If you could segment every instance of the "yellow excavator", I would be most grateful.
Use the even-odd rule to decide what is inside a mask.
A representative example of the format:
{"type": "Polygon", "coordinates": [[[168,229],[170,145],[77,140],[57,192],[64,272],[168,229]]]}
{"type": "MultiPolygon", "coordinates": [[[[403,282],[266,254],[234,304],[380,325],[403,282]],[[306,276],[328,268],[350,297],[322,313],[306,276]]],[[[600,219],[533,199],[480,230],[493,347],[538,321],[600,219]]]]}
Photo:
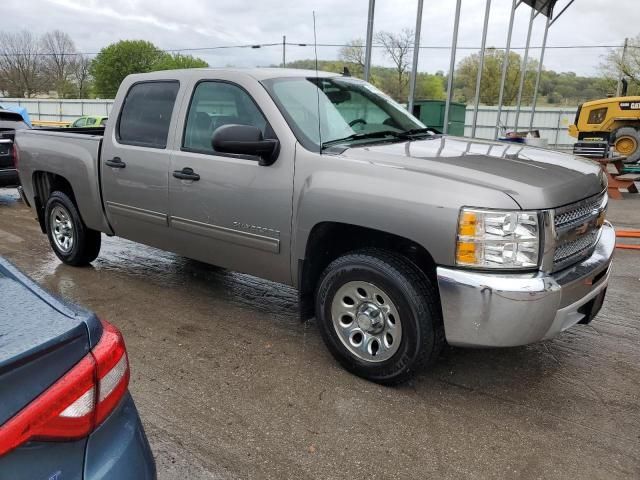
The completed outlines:
{"type": "Polygon", "coordinates": [[[580,141],[574,145],[574,154],[589,156],[606,156],[610,146],[622,156],[626,157],[624,163],[636,163],[640,158],[640,96],[626,96],[627,86],[627,81],[623,80],[622,96],[585,102],[578,107],[574,124],[569,126],[569,134],[580,141]]]}

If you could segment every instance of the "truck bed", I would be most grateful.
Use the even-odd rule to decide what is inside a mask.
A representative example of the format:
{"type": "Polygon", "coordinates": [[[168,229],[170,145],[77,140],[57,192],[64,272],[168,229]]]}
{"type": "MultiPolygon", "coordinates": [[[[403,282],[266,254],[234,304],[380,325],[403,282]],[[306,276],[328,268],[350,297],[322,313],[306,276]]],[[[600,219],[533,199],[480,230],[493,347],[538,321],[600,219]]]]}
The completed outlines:
{"type": "Polygon", "coordinates": [[[79,134],[93,136],[104,136],[105,127],[79,128],[55,127],[37,127],[32,130],[41,131],[79,134]]]}
{"type": "Polygon", "coordinates": [[[36,186],[43,173],[58,175],[67,180],[72,186],[78,207],[84,221],[89,228],[109,233],[110,229],[102,208],[99,162],[104,129],[104,128],[51,128],[22,130],[16,131],[15,141],[18,147],[19,155],[18,172],[27,199],[34,199],[37,195],[36,186]]]}

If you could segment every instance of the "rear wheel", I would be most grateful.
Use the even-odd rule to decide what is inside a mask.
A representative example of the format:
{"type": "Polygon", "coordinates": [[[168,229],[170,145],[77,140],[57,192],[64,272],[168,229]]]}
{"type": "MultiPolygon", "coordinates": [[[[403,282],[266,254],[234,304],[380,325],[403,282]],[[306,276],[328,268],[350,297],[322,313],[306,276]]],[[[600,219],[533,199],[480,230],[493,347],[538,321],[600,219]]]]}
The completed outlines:
{"type": "Polygon", "coordinates": [[[435,361],[444,345],[444,333],[437,292],[428,278],[409,260],[392,252],[375,249],[368,249],[339,257],[326,268],[320,280],[316,295],[316,315],[322,336],[330,352],[348,371],[372,381],[389,385],[404,382],[425,366],[435,361]]]}
{"type": "Polygon", "coordinates": [[[623,163],[634,163],[640,160],[640,132],[632,127],[621,127],[613,133],[613,144],[616,151],[621,155],[626,157],[623,163]]]}
{"type": "Polygon", "coordinates": [[[101,237],[100,232],[90,229],[85,225],[73,201],[64,192],[56,191],[50,195],[45,208],[45,223],[48,239],[53,250],[60,260],[69,265],[78,266],[87,265],[98,257],[101,245],[101,237]]]}

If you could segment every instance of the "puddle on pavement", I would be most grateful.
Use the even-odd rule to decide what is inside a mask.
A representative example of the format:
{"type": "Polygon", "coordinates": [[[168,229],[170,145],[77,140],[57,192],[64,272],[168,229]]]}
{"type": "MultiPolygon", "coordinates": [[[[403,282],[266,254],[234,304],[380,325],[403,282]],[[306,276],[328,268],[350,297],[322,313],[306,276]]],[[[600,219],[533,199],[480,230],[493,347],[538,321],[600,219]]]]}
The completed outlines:
{"type": "Polygon", "coordinates": [[[0,207],[5,206],[11,206],[21,202],[18,192],[15,188],[0,188],[0,207]]]}
{"type": "MultiPolygon", "coordinates": [[[[285,285],[265,280],[246,274],[233,272],[123,239],[103,235],[100,256],[86,269],[94,269],[97,273],[107,272],[165,287],[169,287],[191,291],[196,288],[208,295],[215,295],[233,304],[249,307],[254,310],[280,315],[297,316],[297,294],[295,290],[285,285]]],[[[46,245],[46,250],[40,255],[33,257],[34,270],[29,274],[38,282],[49,283],[55,278],[56,287],[62,295],[74,296],[72,292],[76,281],[77,275],[67,269],[46,245]]],[[[23,205],[16,188],[0,189],[0,207],[15,207],[23,205]]],[[[14,233],[6,232],[5,241],[20,239],[14,233]]]]}
{"type": "MultiPolygon", "coordinates": [[[[246,274],[233,272],[120,238],[107,237],[103,235],[100,256],[89,266],[84,268],[111,275],[122,276],[165,288],[169,287],[191,293],[196,289],[203,294],[215,296],[235,305],[249,307],[253,310],[278,315],[297,316],[297,292],[293,288],[246,274]]],[[[76,268],[64,266],[53,253],[46,253],[32,277],[41,282],[46,282],[54,277],[60,294],[72,296],[71,291],[74,287],[76,268]]]]}

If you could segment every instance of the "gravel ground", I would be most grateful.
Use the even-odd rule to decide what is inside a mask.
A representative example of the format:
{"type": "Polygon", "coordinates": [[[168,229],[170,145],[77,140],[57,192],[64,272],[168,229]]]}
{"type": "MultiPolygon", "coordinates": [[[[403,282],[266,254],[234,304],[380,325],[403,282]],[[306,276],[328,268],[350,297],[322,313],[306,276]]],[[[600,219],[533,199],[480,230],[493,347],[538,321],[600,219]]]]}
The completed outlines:
{"type": "MultiPolygon", "coordinates": [[[[90,268],[62,266],[52,253],[31,212],[19,200],[15,190],[0,190],[0,253],[48,289],[88,307],[120,327],[127,341],[132,369],[131,388],[156,457],[159,479],[270,479],[559,478],[640,478],[640,251],[618,251],[604,309],[590,326],[577,326],[554,340],[521,348],[478,350],[447,348],[436,366],[402,387],[386,388],[362,380],[343,371],[326,351],[313,322],[299,323],[295,291],[284,286],[215,268],[120,239],[103,237],[103,253],[90,268]]],[[[622,201],[611,201],[610,217],[616,225],[640,228],[640,194],[622,201]]]]}

